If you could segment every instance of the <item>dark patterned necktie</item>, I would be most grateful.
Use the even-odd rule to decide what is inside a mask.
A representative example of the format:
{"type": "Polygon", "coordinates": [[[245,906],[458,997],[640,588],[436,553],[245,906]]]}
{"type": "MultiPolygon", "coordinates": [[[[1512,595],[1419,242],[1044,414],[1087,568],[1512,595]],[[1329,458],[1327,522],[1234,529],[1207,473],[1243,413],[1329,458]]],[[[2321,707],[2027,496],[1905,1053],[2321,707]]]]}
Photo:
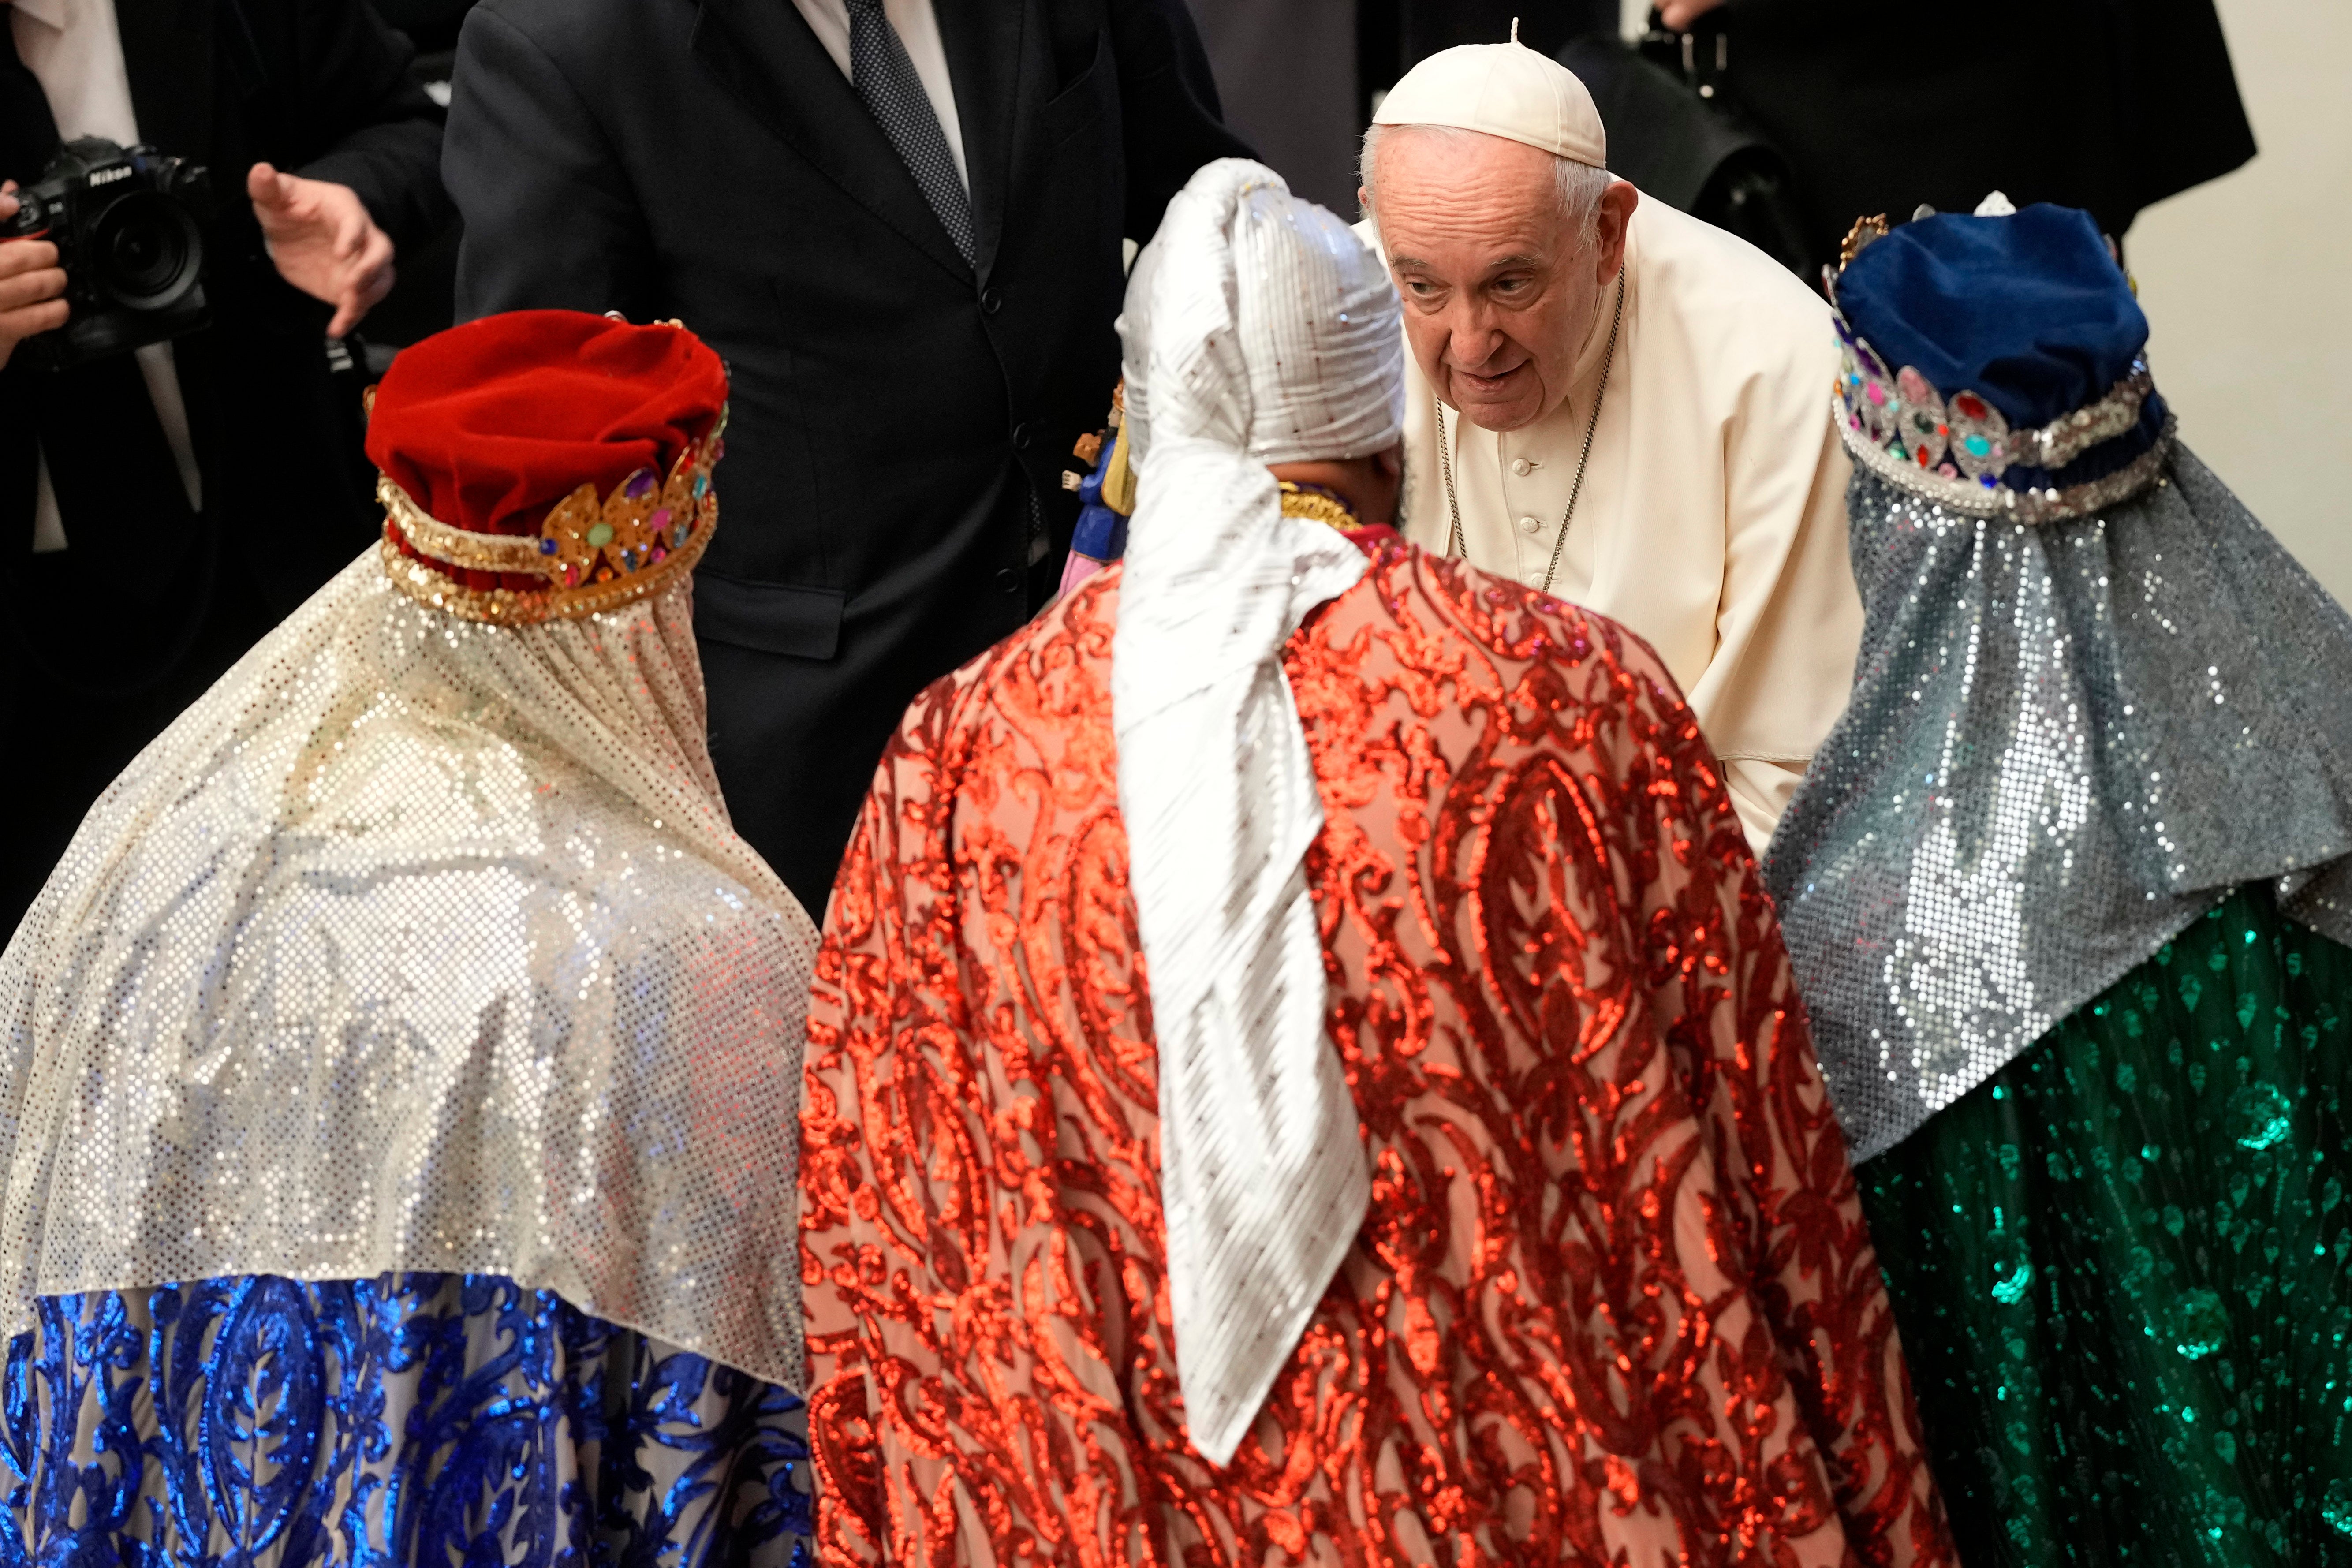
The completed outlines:
{"type": "Polygon", "coordinates": [[[884,14],[882,0],[846,0],[849,17],[853,86],[908,169],[967,264],[974,259],[969,199],[957,170],[941,124],[901,40],[884,14]]]}

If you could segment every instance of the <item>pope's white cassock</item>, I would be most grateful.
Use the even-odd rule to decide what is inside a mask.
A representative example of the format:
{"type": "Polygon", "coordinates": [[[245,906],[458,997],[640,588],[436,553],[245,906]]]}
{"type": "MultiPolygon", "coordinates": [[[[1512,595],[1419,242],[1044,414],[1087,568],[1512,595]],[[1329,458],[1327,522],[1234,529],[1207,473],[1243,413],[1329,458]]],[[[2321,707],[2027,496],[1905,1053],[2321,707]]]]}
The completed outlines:
{"type": "MultiPolygon", "coordinates": [[[[1753,847],[1760,854],[1810,759],[1847,702],[1863,618],[1848,558],[1844,496],[1851,469],[1827,414],[1837,357],[1826,302],[1757,249],[1661,202],[1643,199],[1630,218],[1622,316],[1582,487],[1564,544],[1559,537],[1603,370],[1614,289],[1608,289],[1580,347],[1567,397],[1549,415],[1516,431],[1489,432],[1440,405],[1430,383],[1408,354],[1406,535],[1430,551],[1448,551],[1454,528],[1440,458],[1441,428],[1450,447],[1463,551],[1476,566],[1539,586],[1559,545],[1551,592],[1612,617],[1648,640],[1680,684],[1718,759],[1753,847]]],[[[1441,125],[1495,134],[1597,163],[1606,146],[1589,93],[1569,70],[1515,43],[1453,48],[1422,62],[1383,100],[1376,123],[1441,125]]]]}

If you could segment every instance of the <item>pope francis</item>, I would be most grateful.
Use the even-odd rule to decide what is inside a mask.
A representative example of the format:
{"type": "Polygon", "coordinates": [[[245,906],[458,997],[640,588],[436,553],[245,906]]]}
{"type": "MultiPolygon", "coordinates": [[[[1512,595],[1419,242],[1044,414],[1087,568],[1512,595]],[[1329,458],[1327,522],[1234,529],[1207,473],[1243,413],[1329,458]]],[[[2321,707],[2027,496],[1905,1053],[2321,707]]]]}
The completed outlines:
{"type": "Polygon", "coordinates": [[[1843,496],[1851,471],[1825,413],[1834,369],[1826,304],[1751,246],[1640,195],[1606,173],[1604,129],[1578,78],[1535,50],[1512,43],[1446,49],[1414,67],[1384,99],[1364,144],[1362,234],[1384,254],[1402,300],[1409,354],[1405,531],[1412,542],[1608,615],[1649,641],[1684,689],[1723,769],[1745,831],[1759,854],[1820,741],[1844,707],[1859,641],[1862,614],[1848,563],[1843,496]]]}

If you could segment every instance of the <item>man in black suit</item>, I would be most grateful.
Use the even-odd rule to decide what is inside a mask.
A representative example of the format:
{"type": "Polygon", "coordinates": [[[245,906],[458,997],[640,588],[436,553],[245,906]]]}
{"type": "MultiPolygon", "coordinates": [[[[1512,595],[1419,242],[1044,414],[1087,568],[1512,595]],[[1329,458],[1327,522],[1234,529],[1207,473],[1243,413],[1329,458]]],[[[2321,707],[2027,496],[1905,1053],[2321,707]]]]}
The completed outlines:
{"type": "Polygon", "coordinates": [[[13,755],[10,830],[0,840],[0,936],[12,930],[94,798],[138,751],[257,637],[365,547],[378,527],[354,384],[331,372],[328,333],[346,331],[389,284],[397,245],[431,229],[448,210],[437,176],[441,112],[407,76],[410,48],[359,0],[29,0],[0,10],[0,174],[22,184],[38,180],[61,135],[142,141],[210,168],[215,211],[204,234],[212,324],[160,350],[53,373],[10,351],[29,332],[60,324],[54,250],[40,241],[0,245],[0,620],[11,659],[0,689],[0,730],[13,755]]]}
{"type": "Polygon", "coordinates": [[[734,390],[722,523],[697,575],[697,628],[709,690],[712,752],[736,825],[817,917],[887,734],[919,688],[1020,626],[1055,587],[1076,509],[1057,484],[1076,436],[1101,424],[1118,370],[1122,237],[1149,238],[1168,200],[1202,162],[1248,151],[1222,123],[1205,58],[1181,0],[483,0],[462,33],[443,170],[467,225],[458,282],[459,315],[554,306],[685,321],[730,362],[734,390]]]}
{"type": "MultiPolygon", "coordinates": [[[[1789,159],[1815,263],[1832,261],[1854,219],[1874,214],[1904,222],[1919,204],[1966,213],[1996,188],[2018,205],[2044,201],[2089,209],[2106,232],[2120,238],[2144,207],[2242,166],[2256,152],[2212,0],[1984,0],[1920,26],[1927,13],[1897,14],[1866,0],[1663,0],[1665,26],[1722,33],[1725,69],[1716,85],[1789,159]]],[[[1692,52],[1701,61],[1717,55],[1711,36],[1692,52]]]]}

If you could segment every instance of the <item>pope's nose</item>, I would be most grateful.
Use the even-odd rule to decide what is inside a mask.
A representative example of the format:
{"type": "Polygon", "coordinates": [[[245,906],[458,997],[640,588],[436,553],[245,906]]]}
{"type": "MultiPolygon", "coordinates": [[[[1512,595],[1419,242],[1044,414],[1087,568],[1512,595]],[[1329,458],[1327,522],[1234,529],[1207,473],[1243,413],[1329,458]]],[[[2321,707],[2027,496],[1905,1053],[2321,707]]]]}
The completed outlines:
{"type": "Polygon", "coordinates": [[[1515,367],[1513,352],[1514,345],[1507,335],[1492,329],[1479,328],[1454,332],[1450,347],[1450,356],[1455,367],[1473,374],[1490,375],[1502,374],[1515,367]]]}

